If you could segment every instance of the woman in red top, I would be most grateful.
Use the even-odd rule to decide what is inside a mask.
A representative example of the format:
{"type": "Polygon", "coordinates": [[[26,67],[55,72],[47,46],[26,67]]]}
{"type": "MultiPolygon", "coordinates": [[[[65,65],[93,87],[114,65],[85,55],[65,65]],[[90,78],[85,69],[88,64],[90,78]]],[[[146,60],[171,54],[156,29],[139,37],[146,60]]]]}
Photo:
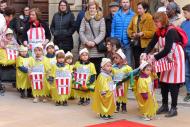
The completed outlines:
{"type": "Polygon", "coordinates": [[[178,115],[177,114],[177,102],[180,85],[182,85],[185,81],[185,59],[184,52],[182,46],[177,42],[182,42],[182,40],[179,34],[176,30],[172,28],[168,29],[169,25],[169,21],[167,16],[164,12],[159,12],[154,15],[154,20],[156,25],[158,29],[154,36],[149,45],[141,56],[142,59],[147,58],[146,55],[149,54],[156,44],[157,42],[159,46],[159,51],[157,54],[153,55],[149,55],[148,60],[148,61],[153,62],[162,58],[166,58],[168,59],[170,58],[173,62],[174,60],[174,65],[170,70],[164,71],[160,73],[160,82],[162,98],[162,105],[157,112],[157,114],[166,113],[167,113],[166,117],[170,117],[178,115]],[[168,113],[168,95],[169,91],[171,94],[171,101],[172,101],[170,110],[168,113]]]}

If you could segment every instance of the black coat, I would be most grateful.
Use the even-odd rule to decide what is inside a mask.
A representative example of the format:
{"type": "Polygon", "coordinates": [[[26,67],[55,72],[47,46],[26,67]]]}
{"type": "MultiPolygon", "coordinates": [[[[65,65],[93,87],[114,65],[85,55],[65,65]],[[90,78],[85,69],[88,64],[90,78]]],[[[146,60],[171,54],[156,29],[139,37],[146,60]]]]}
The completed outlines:
{"type": "Polygon", "coordinates": [[[54,14],[50,28],[52,33],[54,37],[54,43],[60,47],[58,48],[65,50],[65,51],[69,51],[73,49],[73,38],[72,36],[75,30],[75,19],[74,14],[70,11],[68,11],[64,13],[58,12],[54,14]]]}
{"type": "Polygon", "coordinates": [[[109,15],[105,18],[106,28],[106,37],[110,37],[111,35],[111,29],[113,16],[111,14],[109,15]]]}

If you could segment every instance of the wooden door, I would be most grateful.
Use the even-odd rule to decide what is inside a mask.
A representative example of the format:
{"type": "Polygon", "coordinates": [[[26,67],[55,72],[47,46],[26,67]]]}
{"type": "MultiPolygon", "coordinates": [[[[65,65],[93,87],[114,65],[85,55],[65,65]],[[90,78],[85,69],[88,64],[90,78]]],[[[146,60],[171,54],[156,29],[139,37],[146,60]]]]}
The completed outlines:
{"type": "Polygon", "coordinates": [[[9,7],[10,6],[11,6],[15,8],[17,15],[21,14],[24,7],[27,6],[28,6],[28,0],[8,0],[7,2],[9,7]]]}
{"type": "Polygon", "coordinates": [[[30,7],[35,8],[39,8],[41,10],[42,14],[42,20],[46,21],[47,23],[48,21],[48,16],[49,12],[48,14],[49,9],[48,11],[49,7],[48,8],[49,4],[48,6],[48,0],[28,0],[28,5],[29,3],[30,7]]]}
{"type": "Polygon", "coordinates": [[[8,5],[14,7],[18,15],[19,14],[20,14],[25,6],[30,6],[28,7],[32,8],[36,7],[34,8],[39,8],[41,10],[42,14],[42,20],[46,21],[47,23],[48,21],[48,5],[49,7],[48,2],[48,0],[8,0],[7,3],[8,1],[8,5]]]}

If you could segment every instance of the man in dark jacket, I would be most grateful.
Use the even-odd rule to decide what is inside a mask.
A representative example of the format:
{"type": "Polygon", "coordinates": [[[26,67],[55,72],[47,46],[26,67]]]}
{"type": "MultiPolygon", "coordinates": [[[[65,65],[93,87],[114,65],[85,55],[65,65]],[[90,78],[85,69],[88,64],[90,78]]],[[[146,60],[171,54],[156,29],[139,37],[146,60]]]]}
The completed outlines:
{"type": "Polygon", "coordinates": [[[60,1],[59,6],[59,10],[58,12],[54,14],[50,28],[52,33],[54,37],[54,42],[59,48],[64,50],[65,52],[70,51],[73,49],[73,38],[72,36],[75,30],[75,23],[74,19],[75,19],[74,15],[70,10],[69,3],[68,5],[67,1],[60,1]]]}
{"type": "Polygon", "coordinates": [[[112,19],[114,15],[119,9],[119,3],[115,2],[111,2],[109,5],[110,13],[105,19],[106,27],[106,38],[109,37],[110,37],[111,33],[111,31],[112,19]]]}

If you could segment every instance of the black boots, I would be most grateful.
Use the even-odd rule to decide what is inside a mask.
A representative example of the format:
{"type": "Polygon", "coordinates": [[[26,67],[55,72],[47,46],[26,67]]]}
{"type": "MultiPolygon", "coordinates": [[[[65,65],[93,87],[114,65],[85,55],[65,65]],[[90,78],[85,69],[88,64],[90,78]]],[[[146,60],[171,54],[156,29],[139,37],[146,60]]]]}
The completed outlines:
{"type": "Polygon", "coordinates": [[[20,97],[24,99],[26,97],[25,94],[25,90],[21,89],[20,90],[20,95],[21,93],[20,97]]]}
{"type": "Polygon", "coordinates": [[[116,111],[114,112],[118,113],[120,109],[120,103],[118,102],[116,102],[116,111]]]}
{"type": "Polygon", "coordinates": [[[126,103],[122,103],[122,111],[123,113],[127,112],[126,103]]]}
{"type": "Polygon", "coordinates": [[[164,116],[166,117],[170,117],[177,116],[178,112],[177,114],[177,108],[175,107],[171,107],[170,111],[164,116]]]}
{"type": "Polygon", "coordinates": [[[158,109],[157,114],[159,114],[168,113],[169,109],[167,104],[164,104],[158,109]]]}
{"type": "Polygon", "coordinates": [[[33,98],[32,91],[31,87],[30,89],[27,89],[27,97],[29,98],[33,98]]]}

